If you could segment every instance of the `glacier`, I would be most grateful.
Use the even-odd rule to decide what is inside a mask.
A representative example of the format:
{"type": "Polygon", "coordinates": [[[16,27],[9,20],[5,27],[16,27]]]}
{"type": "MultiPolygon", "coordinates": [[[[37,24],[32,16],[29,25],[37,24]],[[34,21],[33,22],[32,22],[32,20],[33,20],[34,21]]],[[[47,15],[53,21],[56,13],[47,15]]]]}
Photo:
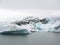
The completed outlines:
{"type": "Polygon", "coordinates": [[[8,35],[13,34],[17,35],[20,34],[18,35],[23,34],[29,34],[33,32],[40,31],[55,32],[60,32],[60,21],[55,20],[57,19],[49,18],[45,18],[41,19],[32,17],[28,17],[24,19],[23,19],[20,21],[13,22],[9,23],[0,23],[0,34],[10,34],[8,35]]]}

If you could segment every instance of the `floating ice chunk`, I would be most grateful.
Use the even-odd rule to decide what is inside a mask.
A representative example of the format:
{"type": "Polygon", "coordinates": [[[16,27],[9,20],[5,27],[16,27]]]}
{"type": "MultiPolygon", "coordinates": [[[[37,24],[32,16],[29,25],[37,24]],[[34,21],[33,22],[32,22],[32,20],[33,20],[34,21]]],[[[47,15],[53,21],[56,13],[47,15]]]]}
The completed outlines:
{"type": "Polygon", "coordinates": [[[9,35],[22,35],[29,34],[29,31],[26,29],[19,29],[21,30],[9,31],[4,31],[0,33],[0,34],[9,35]]]}
{"type": "Polygon", "coordinates": [[[24,28],[23,26],[19,26],[15,24],[8,24],[4,25],[3,26],[1,25],[0,29],[0,33],[5,34],[26,34],[31,33],[29,29],[24,28]],[[1,31],[1,29],[2,29],[2,30],[1,31]]]}
{"type": "Polygon", "coordinates": [[[48,31],[51,32],[60,32],[60,24],[56,22],[57,23],[52,24],[52,25],[49,29],[48,31]]]}

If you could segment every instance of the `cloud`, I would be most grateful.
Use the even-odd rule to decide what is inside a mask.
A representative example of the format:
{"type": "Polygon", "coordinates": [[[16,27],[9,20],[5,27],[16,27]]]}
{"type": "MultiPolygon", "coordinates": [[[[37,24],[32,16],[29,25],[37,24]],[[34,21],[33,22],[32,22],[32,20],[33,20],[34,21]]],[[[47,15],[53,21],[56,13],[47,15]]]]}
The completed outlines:
{"type": "Polygon", "coordinates": [[[55,9],[58,9],[59,11],[60,7],[60,3],[59,0],[1,0],[0,7],[0,8],[13,9],[53,9],[51,10],[55,9]]]}

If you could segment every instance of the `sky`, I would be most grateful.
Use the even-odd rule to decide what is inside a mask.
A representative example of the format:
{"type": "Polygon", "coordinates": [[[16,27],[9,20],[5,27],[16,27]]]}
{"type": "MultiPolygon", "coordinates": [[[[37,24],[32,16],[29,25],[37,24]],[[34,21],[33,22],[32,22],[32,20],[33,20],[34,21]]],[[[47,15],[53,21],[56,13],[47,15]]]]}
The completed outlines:
{"type": "Polygon", "coordinates": [[[33,16],[42,18],[47,17],[59,17],[60,15],[60,0],[0,0],[0,21],[6,21],[6,20],[10,21],[15,20],[19,20],[20,18],[20,20],[28,16],[33,16]]]}

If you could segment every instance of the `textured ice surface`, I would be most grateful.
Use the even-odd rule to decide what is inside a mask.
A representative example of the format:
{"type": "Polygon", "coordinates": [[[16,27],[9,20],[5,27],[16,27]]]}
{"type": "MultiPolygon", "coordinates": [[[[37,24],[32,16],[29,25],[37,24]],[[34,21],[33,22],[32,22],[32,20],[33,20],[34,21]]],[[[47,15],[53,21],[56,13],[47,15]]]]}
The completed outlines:
{"type": "MultiPolygon", "coordinates": [[[[45,18],[40,20],[39,21],[37,17],[37,19],[35,18],[28,18],[30,19],[27,18],[23,20],[21,20],[26,22],[29,21],[29,24],[24,24],[18,25],[14,23],[0,23],[0,32],[9,31],[15,31],[23,29],[26,29],[28,33],[31,33],[33,31],[43,31],[56,32],[60,32],[60,21],[58,21],[53,19],[45,18]],[[38,20],[38,21],[37,22],[37,20],[38,20]]],[[[19,21],[19,23],[20,23],[20,22],[19,21]]]]}
{"type": "Polygon", "coordinates": [[[17,25],[13,24],[0,24],[0,32],[7,31],[15,31],[25,29],[28,31],[29,34],[31,32],[25,28],[23,27],[25,26],[21,26],[21,27],[17,25]]]}

